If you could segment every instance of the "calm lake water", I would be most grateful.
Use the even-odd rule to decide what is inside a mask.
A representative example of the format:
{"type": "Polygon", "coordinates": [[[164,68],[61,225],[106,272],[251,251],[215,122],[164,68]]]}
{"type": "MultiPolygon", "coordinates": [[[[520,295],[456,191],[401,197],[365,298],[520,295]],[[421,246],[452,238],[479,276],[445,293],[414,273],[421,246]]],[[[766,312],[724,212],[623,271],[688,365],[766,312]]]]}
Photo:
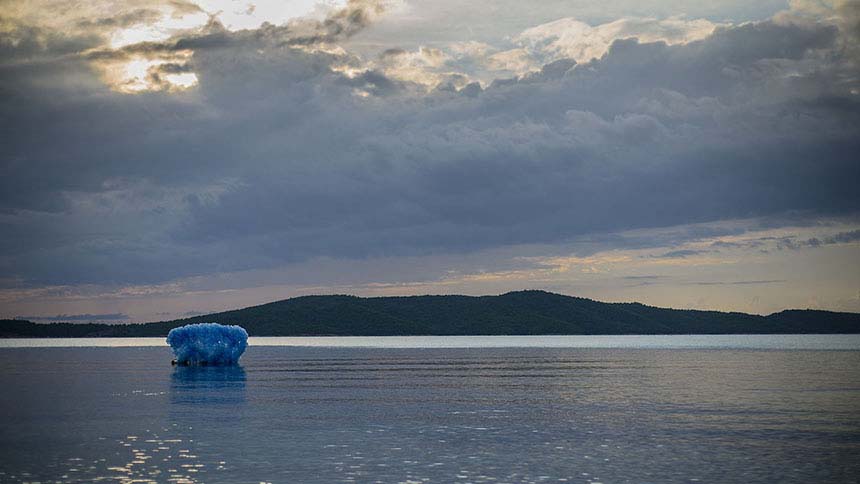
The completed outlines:
{"type": "Polygon", "coordinates": [[[270,483],[400,482],[751,483],[859,482],[860,474],[860,336],[695,336],[368,338],[255,338],[237,368],[172,368],[171,353],[162,340],[70,340],[19,340],[0,341],[0,482],[143,482],[270,483]]]}

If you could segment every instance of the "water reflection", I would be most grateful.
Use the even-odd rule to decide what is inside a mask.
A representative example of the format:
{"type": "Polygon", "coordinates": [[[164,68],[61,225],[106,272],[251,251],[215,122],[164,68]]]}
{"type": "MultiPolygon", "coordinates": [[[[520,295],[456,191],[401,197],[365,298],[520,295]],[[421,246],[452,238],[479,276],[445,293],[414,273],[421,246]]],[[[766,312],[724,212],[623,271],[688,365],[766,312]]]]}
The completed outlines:
{"type": "MultiPolygon", "coordinates": [[[[220,462],[217,467],[200,463],[196,454],[191,448],[193,441],[184,441],[180,438],[169,438],[164,436],[170,434],[174,429],[164,428],[162,432],[145,431],[143,436],[129,435],[117,442],[130,454],[128,463],[107,467],[106,475],[92,478],[92,482],[104,480],[116,481],[122,484],[167,482],[179,484],[194,484],[203,481],[202,476],[213,467],[217,470],[222,470],[224,462],[220,462]]],[[[96,467],[92,465],[89,469],[95,471],[96,467]]],[[[75,472],[75,468],[70,468],[69,472],[75,472]]],[[[99,462],[106,462],[103,457],[99,462]]]]}
{"type": "Polygon", "coordinates": [[[233,405],[246,402],[245,389],[246,377],[244,369],[240,366],[176,366],[171,374],[170,399],[173,404],[197,404],[233,405]]]}
{"type": "Polygon", "coordinates": [[[572,482],[751,483],[859,482],[860,460],[860,351],[776,351],[522,348],[438,349],[279,348],[255,346],[242,367],[169,368],[168,348],[0,350],[0,386],[11,390],[0,393],[0,482],[109,482],[208,483],[286,482],[306,484],[342,482],[572,482]]]}

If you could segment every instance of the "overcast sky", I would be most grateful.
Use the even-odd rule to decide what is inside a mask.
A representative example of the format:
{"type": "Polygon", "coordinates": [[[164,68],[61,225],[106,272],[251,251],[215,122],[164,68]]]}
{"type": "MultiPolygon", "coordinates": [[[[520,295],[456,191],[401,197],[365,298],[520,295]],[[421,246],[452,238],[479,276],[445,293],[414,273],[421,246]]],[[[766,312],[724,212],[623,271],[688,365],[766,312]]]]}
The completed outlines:
{"type": "Polygon", "coordinates": [[[611,301],[637,301],[654,305],[767,313],[791,307],[860,311],[860,1],[831,0],[697,2],[674,0],[471,1],[357,0],[348,2],[137,0],[87,2],[0,0],[0,316],[92,320],[150,321],[246,306],[303,294],[402,295],[436,293],[490,294],[532,288],[611,301]]]}

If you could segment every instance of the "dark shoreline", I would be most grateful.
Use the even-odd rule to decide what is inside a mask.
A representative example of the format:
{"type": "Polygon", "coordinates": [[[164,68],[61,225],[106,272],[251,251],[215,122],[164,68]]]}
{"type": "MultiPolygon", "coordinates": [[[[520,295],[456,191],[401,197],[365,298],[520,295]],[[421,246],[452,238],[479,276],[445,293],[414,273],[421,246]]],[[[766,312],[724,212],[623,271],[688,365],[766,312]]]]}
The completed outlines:
{"type": "Polygon", "coordinates": [[[659,308],[636,303],[608,303],[539,291],[519,291],[496,296],[424,296],[364,298],[340,295],[299,297],[248,308],[170,321],[130,324],[80,323],[35,323],[24,320],[0,320],[0,338],[36,338],[165,337],[172,328],[192,323],[209,322],[241,325],[253,336],[492,336],[559,335],[686,335],[765,334],[860,334],[860,314],[812,310],[787,310],[764,316],[743,313],[659,308]]]}

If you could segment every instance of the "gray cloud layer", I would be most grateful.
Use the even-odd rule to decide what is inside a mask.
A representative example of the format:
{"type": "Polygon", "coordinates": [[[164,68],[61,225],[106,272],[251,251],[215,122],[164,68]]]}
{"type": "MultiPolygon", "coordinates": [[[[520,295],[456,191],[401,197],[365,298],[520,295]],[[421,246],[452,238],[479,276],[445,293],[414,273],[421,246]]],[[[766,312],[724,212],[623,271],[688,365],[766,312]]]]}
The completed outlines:
{"type": "Polygon", "coordinates": [[[19,316],[18,319],[21,319],[35,321],[64,321],[69,322],[122,321],[130,319],[128,315],[121,313],[108,313],[106,314],[61,314],[54,316],[19,316]]]}
{"type": "Polygon", "coordinates": [[[96,40],[30,35],[21,28],[0,38],[5,61],[0,65],[0,128],[6,140],[0,147],[0,271],[14,284],[149,283],[198,274],[266,267],[322,256],[353,258],[459,252],[525,243],[553,243],[588,234],[748,217],[851,215],[859,211],[860,96],[852,23],[773,20],[719,28],[704,40],[675,45],[617,39],[602,58],[580,64],[567,60],[553,62],[535,73],[489,85],[424,92],[420,86],[364,67],[360,58],[323,46],[365,25],[364,8],[353,5],[321,22],[232,32],[211,25],[201,33],[159,44],[137,44],[109,55],[168,49],[195,52],[183,67],[167,64],[159,69],[194,71],[200,84],[189,91],[125,95],[108,90],[91,66],[96,40]]]}

